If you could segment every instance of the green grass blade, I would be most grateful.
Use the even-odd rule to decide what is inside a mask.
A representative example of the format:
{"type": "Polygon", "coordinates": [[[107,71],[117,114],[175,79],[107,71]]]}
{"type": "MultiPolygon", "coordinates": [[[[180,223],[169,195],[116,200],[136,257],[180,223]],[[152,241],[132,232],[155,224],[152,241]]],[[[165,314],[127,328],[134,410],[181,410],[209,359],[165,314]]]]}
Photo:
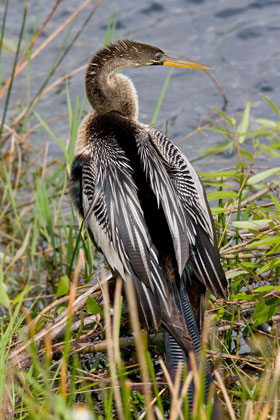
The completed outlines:
{"type": "Polygon", "coordinates": [[[168,86],[173,70],[173,69],[169,71],[167,75],[161,90],[161,92],[152,118],[151,125],[154,126],[156,122],[161,106],[164,98],[165,92],[168,86]]]}

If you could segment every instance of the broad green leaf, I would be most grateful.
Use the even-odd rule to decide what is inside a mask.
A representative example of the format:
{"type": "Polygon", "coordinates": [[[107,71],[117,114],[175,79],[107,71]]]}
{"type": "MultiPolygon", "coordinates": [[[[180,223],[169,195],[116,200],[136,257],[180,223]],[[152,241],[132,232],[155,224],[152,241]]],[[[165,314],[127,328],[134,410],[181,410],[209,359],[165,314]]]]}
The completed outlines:
{"type": "Polygon", "coordinates": [[[274,286],[270,285],[266,285],[268,286],[262,286],[257,288],[252,291],[255,293],[264,292],[268,292],[272,290],[274,290],[274,286]]]}
{"type": "Polygon", "coordinates": [[[280,167],[276,167],[268,170],[266,170],[250,177],[247,182],[248,185],[253,185],[269,177],[278,172],[280,172],[280,167]]]}
{"type": "Polygon", "coordinates": [[[55,296],[58,297],[64,296],[65,295],[69,292],[70,286],[70,284],[69,279],[67,275],[65,275],[61,277],[58,284],[58,288],[55,296]]]}
{"type": "Polygon", "coordinates": [[[273,245],[279,243],[280,245],[280,237],[278,236],[273,236],[271,237],[267,236],[259,240],[255,241],[252,243],[247,245],[247,248],[253,248],[257,246],[268,245],[272,246],[273,245]]]}
{"type": "Polygon", "coordinates": [[[260,299],[257,303],[254,310],[253,317],[254,322],[254,326],[257,326],[267,321],[272,318],[272,317],[278,310],[278,303],[276,299],[272,304],[268,304],[264,299],[260,299]]]}
{"type": "Polygon", "coordinates": [[[266,119],[263,119],[259,118],[261,119],[256,119],[256,122],[262,126],[262,127],[269,128],[277,128],[277,123],[274,121],[266,119]]]}
{"type": "Polygon", "coordinates": [[[247,229],[253,229],[259,226],[263,226],[273,221],[270,219],[263,219],[261,220],[256,220],[240,221],[232,222],[232,226],[233,225],[238,228],[247,229]]]}
{"type": "Polygon", "coordinates": [[[220,319],[222,319],[225,313],[225,309],[221,307],[217,312],[216,315],[216,319],[217,323],[220,319]]]}
{"type": "Polygon", "coordinates": [[[255,295],[251,294],[247,294],[243,292],[239,293],[235,295],[232,295],[231,297],[231,301],[248,300],[254,300],[256,299],[255,295]]]}
{"type": "Polygon", "coordinates": [[[227,191],[222,191],[212,192],[208,194],[207,193],[207,197],[208,201],[212,201],[227,198],[234,198],[238,195],[237,194],[235,191],[231,191],[225,190],[227,191]]]}
{"type": "Polygon", "coordinates": [[[86,303],[86,309],[88,313],[94,315],[101,312],[102,310],[101,306],[98,305],[93,297],[89,296],[86,303]]]}
{"type": "Polygon", "coordinates": [[[245,109],[241,120],[237,128],[237,132],[239,133],[239,142],[242,144],[246,139],[246,134],[245,134],[248,130],[249,125],[250,113],[252,101],[251,99],[247,104],[245,109]]]}
{"type": "Polygon", "coordinates": [[[260,274],[269,270],[275,267],[280,266],[280,258],[274,258],[273,260],[266,264],[260,269],[258,270],[258,274],[260,274]]]}
{"type": "MultiPolygon", "coordinates": [[[[276,150],[275,149],[272,145],[269,145],[259,144],[259,152],[278,158],[280,157],[280,153],[276,150]]],[[[279,124],[279,128],[280,130],[280,126],[279,124]]],[[[277,147],[279,147],[278,144],[277,147]]]]}
{"type": "Polygon", "coordinates": [[[243,261],[242,264],[242,266],[250,268],[256,268],[258,265],[258,263],[251,262],[247,262],[243,261]]]}
{"type": "Polygon", "coordinates": [[[254,160],[254,158],[252,154],[245,150],[241,150],[241,155],[242,155],[246,156],[252,163],[254,160]]]}
{"type": "Polygon", "coordinates": [[[220,207],[211,207],[211,210],[212,214],[215,214],[213,215],[218,214],[224,213],[228,210],[226,208],[220,207]]]}
{"type": "Polygon", "coordinates": [[[242,274],[246,274],[249,272],[245,270],[237,270],[239,271],[230,272],[226,274],[226,278],[228,279],[232,279],[242,274]]]}

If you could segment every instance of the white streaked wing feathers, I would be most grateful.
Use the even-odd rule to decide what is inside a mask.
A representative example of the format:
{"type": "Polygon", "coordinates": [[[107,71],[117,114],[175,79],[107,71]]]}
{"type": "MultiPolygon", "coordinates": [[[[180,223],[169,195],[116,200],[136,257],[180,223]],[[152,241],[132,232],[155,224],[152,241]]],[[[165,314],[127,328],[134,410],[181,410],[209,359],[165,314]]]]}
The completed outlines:
{"type": "Polygon", "coordinates": [[[178,198],[174,187],[170,181],[169,176],[163,164],[162,166],[162,160],[151,143],[146,132],[142,130],[136,138],[137,148],[148,180],[157,200],[158,206],[161,205],[163,209],[172,239],[176,258],[178,266],[178,270],[181,275],[189,256],[189,243],[188,238],[187,223],[185,219],[185,213],[182,204],[178,198]]]}
{"type": "Polygon", "coordinates": [[[152,142],[162,156],[166,163],[171,169],[169,175],[173,181],[177,192],[185,208],[192,216],[195,220],[199,217],[197,221],[204,229],[208,234],[213,245],[215,232],[213,232],[212,224],[206,202],[202,185],[196,172],[185,155],[183,155],[176,145],[169,140],[163,133],[153,128],[149,128],[148,131],[150,134],[152,142]]]}
{"type": "MultiPolygon", "coordinates": [[[[169,305],[166,292],[166,284],[158,260],[157,253],[151,241],[137,194],[137,190],[131,175],[132,170],[120,154],[119,159],[112,161],[109,156],[102,163],[95,161],[96,167],[91,169],[95,171],[98,166],[99,171],[94,184],[90,189],[93,194],[92,202],[89,202],[86,192],[90,188],[83,184],[83,208],[88,228],[91,232],[95,243],[103,252],[111,268],[118,273],[124,280],[128,274],[134,279],[135,275],[140,281],[138,285],[142,290],[149,305],[151,304],[147,288],[154,292],[159,298],[166,312],[170,313],[169,305]],[[103,225],[100,224],[101,214],[106,214],[106,223],[102,217],[103,225]],[[99,202],[98,215],[94,206],[99,202]]],[[[153,322],[158,318],[154,312],[154,308],[150,306],[153,322]]],[[[85,166],[83,170],[89,174],[90,168],[85,166]]],[[[95,156],[95,160],[99,158],[95,156]]]]}
{"type": "MultiPolygon", "coordinates": [[[[162,133],[152,128],[143,126],[150,135],[150,140],[158,154],[161,156],[161,161],[165,166],[168,175],[167,175],[175,190],[175,194],[179,199],[184,209],[186,226],[184,227],[190,246],[191,258],[195,265],[200,279],[214,294],[225,297],[227,288],[226,281],[219,259],[219,254],[216,248],[215,232],[214,231],[210,211],[205,198],[203,187],[198,176],[189,161],[171,141],[162,133]]],[[[179,250],[178,242],[173,244],[179,250]]],[[[172,224],[175,232],[175,223],[172,224]]]]}

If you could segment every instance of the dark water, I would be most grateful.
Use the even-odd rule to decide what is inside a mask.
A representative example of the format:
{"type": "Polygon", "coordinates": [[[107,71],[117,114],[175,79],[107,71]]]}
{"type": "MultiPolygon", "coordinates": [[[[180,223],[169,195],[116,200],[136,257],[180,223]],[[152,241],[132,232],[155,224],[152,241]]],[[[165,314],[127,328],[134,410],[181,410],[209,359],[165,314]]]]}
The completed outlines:
{"type": "MultiPolygon", "coordinates": [[[[89,58],[104,42],[107,24],[110,14],[118,12],[118,21],[114,39],[130,37],[131,39],[153,44],[170,53],[182,54],[200,62],[214,66],[212,73],[223,89],[228,99],[227,112],[231,113],[242,110],[249,99],[253,99],[252,116],[271,118],[273,114],[269,107],[259,95],[259,91],[265,94],[279,106],[280,100],[280,0],[241,0],[229,2],[228,0],[177,0],[155,1],[104,0],[91,21],[51,81],[88,62],[89,58]]],[[[208,113],[211,106],[222,107],[223,101],[215,86],[203,71],[194,70],[174,69],[165,97],[156,126],[164,131],[167,118],[169,122],[169,136],[176,141],[191,132],[208,113]]],[[[140,104],[139,120],[145,123],[150,122],[163,84],[169,70],[165,68],[156,68],[133,69],[126,72],[133,80],[138,91],[140,104]]],[[[51,62],[58,50],[58,38],[32,62],[31,81],[31,98],[42,82],[51,62]]],[[[66,111],[66,91],[53,91],[42,99],[37,109],[45,120],[66,111]]],[[[46,39],[83,1],[66,0],[62,2],[41,38],[46,39]]],[[[11,0],[9,4],[8,21],[6,36],[15,40],[19,31],[23,5],[23,0],[11,0]]],[[[191,158],[198,156],[193,150],[212,145],[220,138],[212,134],[208,137],[200,134],[193,137],[179,147],[191,158]]],[[[43,2],[36,0],[29,0],[28,25],[31,34],[38,12],[40,25],[49,12],[54,2],[43,2]]],[[[72,78],[69,83],[70,93],[74,101],[75,95],[82,97],[84,86],[84,74],[80,73],[72,78]]],[[[19,94],[25,102],[25,79],[23,74],[17,78],[10,106],[11,112],[19,94]]],[[[51,124],[52,129],[66,139],[68,135],[68,124],[65,118],[51,124]]],[[[208,161],[208,165],[222,167],[229,166],[231,158],[223,156],[208,161]]],[[[94,2],[81,13],[75,24],[75,31],[92,8],[94,2]]],[[[58,147],[48,135],[44,133],[44,141],[49,141],[51,153],[57,155],[58,147]]],[[[9,52],[5,57],[5,71],[9,74],[13,55],[9,52]]],[[[36,142],[38,133],[31,138],[36,142]]],[[[3,14],[3,1],[0,10],[3,14]]],[[[201,170],[199,162],[196,166],[201,170]]]]}

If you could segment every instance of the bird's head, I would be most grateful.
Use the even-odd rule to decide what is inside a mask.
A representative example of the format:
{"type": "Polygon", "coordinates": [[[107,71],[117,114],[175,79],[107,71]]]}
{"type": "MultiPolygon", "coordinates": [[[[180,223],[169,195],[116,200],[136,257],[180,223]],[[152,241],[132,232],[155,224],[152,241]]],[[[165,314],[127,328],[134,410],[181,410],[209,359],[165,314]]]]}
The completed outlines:
{"type": "Polygon", "coordinates": [[[112,55],[118,55],[120,59],[126,60],[126,68],[131,67],[138,67],[156,65],[160,65],[167,66],[188,68],[199,69],[210,69],[211,67],[206,65],[191,61],[186,61],[168,56],[166,53],[157,47],[129,40],[120,40],[112,44],[107,47],[111,51],[112,55]]]}
{"type": "Polygon", "coordinates": [[[112,111],[117,111],[130,118],[136,119],[138,111],[138,103],[136,90],[131,80],[127,76],[115,72],[119,70],[138,67],[158,65],[199,69],[208,69],[212,67],[190,61],[186,61],[176,58],[169,57],[166,53],[157,47],[129,40],[120,40],[104,47],[94,55],[89,64],[86,74],[86,90],[89,101],[97,113],[102,114],[112,111]]]}

